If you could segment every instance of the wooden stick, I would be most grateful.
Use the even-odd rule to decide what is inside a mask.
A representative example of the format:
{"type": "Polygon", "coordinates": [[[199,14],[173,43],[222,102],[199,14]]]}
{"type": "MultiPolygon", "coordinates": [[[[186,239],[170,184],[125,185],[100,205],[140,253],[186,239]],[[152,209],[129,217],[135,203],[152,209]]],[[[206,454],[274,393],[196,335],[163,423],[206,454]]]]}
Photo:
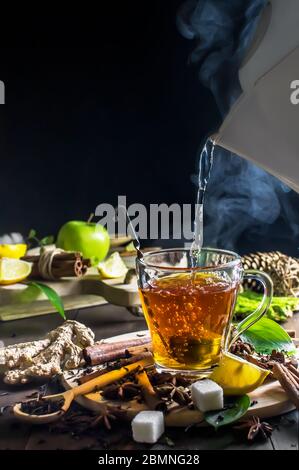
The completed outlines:
{"type": "Polygon", "coordinates": [[[122,359],[112,365],[113,364],[108,364],[106,368],[100,369],[80,377],[78,380],[79,383],[85,383],[92,379],[101,375],[102,375],[110,370],[120,368],[141,360],[145,359],[152,358],[152,353],[148,351],[132,357],[126,359],[122,359]]]}
{"type": "Polygon", "coordinates": [[[120,380],[124,377],[132,373],[134,373],[141,368],[152,366],[153,362],[152,358],[148,358],[140,361],[135,362],[127,366],[122,367],[118,369],[107,372],[99,377],[97,377],[72,389],[73,393],[77,396],[83,394],[92,393],[100,390],[104,388],[104,387],[120,380]]]}
{"type": "Polygon", "coordinates": [[[140,386],[145,401],[149,409],[153,410],[166,411],[167,407],[166,403],[159,398],[152,386],[150,382],[147,374],[145,370],[141,370],[136,373],[137,382],[140,386]]]}

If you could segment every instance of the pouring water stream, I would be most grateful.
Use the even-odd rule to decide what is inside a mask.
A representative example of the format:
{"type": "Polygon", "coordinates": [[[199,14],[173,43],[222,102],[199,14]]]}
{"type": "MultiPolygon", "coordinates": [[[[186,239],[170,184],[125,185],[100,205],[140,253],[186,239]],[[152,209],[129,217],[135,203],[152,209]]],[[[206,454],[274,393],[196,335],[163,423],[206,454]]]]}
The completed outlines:
{"type": "Polygon", "coordinates": [[[194,224],[193,240],[190,249],[190,256],[192,268],[195,269],[199,264],[200,253],[203,243],[203,208],[205,193],[210,177],[211,171],[213,164],[215,144],[209,137],[200,155],[199,163],[198,186],[194,224]]]}

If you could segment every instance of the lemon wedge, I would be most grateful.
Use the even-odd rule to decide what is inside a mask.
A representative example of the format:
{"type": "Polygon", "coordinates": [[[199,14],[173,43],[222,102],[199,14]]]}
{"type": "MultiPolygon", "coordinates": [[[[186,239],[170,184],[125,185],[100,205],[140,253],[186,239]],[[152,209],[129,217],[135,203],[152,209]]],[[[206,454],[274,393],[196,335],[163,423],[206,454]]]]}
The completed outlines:
{"type": "Polygon", "coordinates": [[[114,252],[105,262],[100,262],[97,266],[99,272],[103,278],[117,278],[126,275],[126,274],[128,270],[125,264],[120,256],[118,252],[114,252]]]}
{"type": "Polygon", "coordinates": [[[134,242],[133,241],[131,242],[127,245],[125,247],[125,251],[128,252],[136,252],[136,249],[134,245],[134,242]]]}
{"type": "Polygon", "coordinates": [[[24,256],[26,252],[27,248],[27,244],[0,244],[0,258],[6,257],[9,258],[13,258],[18,259],[24,256]]]}
{"type": "Polygon", "coordinates": [[[254,390],[262,384],[269,373],[269,371],[261,368],[254,364],[250,363],[243,359],[230,353],[226,352],[223,355],[220,361],[219,366],[215,368],[209,378],[217,383],[223,388],[225,395],[244,395],[254,390]]]}
{"type": "Polygon", "coordinates": [[[23,280],[27,278],[31,271],[31,263],[26,262],[18,259],[10,258],[2,258],[0,261],[0,285],[5,285],[14,284],[23,280]]]}

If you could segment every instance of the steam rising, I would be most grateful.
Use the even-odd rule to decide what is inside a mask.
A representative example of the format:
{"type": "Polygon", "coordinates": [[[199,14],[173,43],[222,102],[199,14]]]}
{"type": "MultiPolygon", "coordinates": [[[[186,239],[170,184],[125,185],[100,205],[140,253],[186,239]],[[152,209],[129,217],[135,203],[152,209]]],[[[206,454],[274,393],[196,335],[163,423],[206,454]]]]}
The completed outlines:
{"type": "MultiPolygon", "coordinates": [[[[252,236],[263,235],[272,235],[271,226],[280,217],[289,223],[294,236],[299,234],[299,225],[295,222],[298,215],[291,205],[290,200],[292,193],[285,185],[268,173],[247,161],[217,146],[215,152],[214,165],[207,191],[204,210],[207,217],[204,231],[205,245],[235,249],[239,238],[245,233],[252,236]]],[[[267,0],[196,0],[189,0],[182,5],[178,15],[178,28],[186,38],[196,40],[197,45],[190,56],[190,62],[198,67],[200,81],[212,91],[223,117],[224,117],[241,92],[238,75],[240,65],[253,36],[261,12],[267,0]]],[[[196,184],[198,178],[195,174],[192,179],[196,184]]]]}

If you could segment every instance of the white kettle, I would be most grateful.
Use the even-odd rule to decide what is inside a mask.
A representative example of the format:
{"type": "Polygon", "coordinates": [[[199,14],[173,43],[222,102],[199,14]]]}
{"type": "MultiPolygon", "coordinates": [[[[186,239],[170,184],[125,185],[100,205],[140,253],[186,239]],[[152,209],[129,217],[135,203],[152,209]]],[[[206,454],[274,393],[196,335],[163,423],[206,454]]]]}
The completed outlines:
{"type": "Polygon", "coordinates": [[[239,79],[243,92],[226,117],[217,134],[212,137],[215,143],[253,162],[278,178],[294,190],[299,193],[299,0],[271,0],[263,11],[254,39],[239,71],[239,79]]]}

